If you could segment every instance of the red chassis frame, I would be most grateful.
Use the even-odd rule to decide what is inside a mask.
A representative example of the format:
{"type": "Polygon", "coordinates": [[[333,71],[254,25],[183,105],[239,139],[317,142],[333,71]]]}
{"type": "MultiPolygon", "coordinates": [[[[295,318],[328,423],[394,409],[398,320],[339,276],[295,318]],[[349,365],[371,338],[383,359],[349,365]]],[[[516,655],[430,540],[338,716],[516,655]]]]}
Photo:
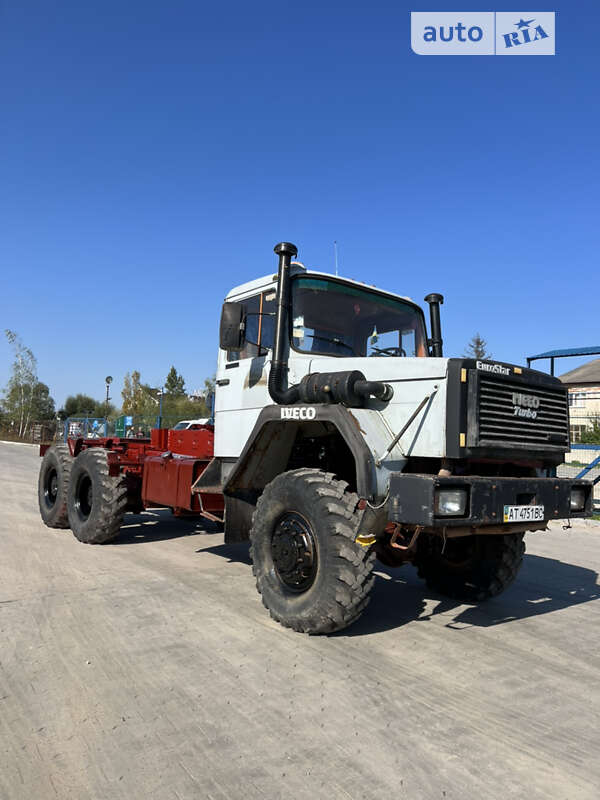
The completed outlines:
{"type": "MultiPolygon", "coordinates": [[[[110,437],[94,439],[68,439],[68,445],[73,458],[90,447],[106,449],[110,476],[125,475],[128,487],[128,510],[133,512],[152,507],[169,507],[176,516],[199,515],[214,521],[223,521],[224,499],[221,493],[202,493],[192,492],[192,486],[214,457],[214,430],[212,426],[205,425],[192,430],[178,430],[152,429],[150,439],[110,437]]],[[[43,456],[50,445],[41,445],[39,454],[43,456]]]]}

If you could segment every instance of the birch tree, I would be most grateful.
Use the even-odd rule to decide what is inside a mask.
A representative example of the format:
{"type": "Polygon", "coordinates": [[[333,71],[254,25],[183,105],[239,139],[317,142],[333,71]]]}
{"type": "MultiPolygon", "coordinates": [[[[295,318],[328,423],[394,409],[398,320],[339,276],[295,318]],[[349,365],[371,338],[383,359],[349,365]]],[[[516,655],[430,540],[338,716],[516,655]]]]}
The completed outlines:
{"type": "Polygon", "coordinates": [[[5,335],[14,352],[15,356],[12,366],[12,373],[4,393],[4,399],[3,403],[5,415],[10,421],[18,436],[24,436],[32,419],[31,418],[34,402],[36,385],[38,384],[37,369],[37,361],[31,350],[24,345],[18,334],[6,328],[5,335]]]}

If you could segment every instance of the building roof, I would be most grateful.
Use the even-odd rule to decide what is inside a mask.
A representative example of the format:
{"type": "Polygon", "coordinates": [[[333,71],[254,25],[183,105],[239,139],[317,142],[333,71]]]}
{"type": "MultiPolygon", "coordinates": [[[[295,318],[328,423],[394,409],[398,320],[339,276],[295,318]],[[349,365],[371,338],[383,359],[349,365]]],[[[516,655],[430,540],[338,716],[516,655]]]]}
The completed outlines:
{"type": "Polygon", "coordinates": [[[568,357],[600,354],[600,346],[590,347],[580,347],[564,349],[551,350],[540,354],[534,355],[527,357],[531,360],[547,358],[568,357]]]}
{"type": "Polygon", "coordinates": [[[600,385],[600,359],[595,359],[560,376],[560,380],[565,384],[574,386],[581,385],[600,385]]]}

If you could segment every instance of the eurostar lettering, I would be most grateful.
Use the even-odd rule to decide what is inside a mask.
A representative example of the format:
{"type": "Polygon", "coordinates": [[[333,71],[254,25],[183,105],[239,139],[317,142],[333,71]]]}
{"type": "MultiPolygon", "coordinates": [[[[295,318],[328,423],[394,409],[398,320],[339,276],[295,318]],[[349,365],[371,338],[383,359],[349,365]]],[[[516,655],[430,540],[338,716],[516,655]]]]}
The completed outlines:
{"type": "Polygon", "coordinates": [[[290,420],[290,419],[297,420],[313,420],[316,416],[316,409],[311,407],[281,407],[281,419],[290,420]]]}
{"type": "Polygon", "coordinates": [[[511,374],[511,369],[503,366],[499,364],[490,364],[478,361],[476,363],[476,368],[481,371],[484,371],[496,374],[509,375],[511,374]]]}

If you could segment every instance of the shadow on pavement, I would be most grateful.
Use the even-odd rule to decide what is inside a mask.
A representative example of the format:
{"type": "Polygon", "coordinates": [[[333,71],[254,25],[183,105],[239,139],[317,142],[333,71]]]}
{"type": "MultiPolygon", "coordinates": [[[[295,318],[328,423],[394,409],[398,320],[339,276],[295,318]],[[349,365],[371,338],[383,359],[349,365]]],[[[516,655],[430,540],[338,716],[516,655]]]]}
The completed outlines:
{"type": "Polygon", "coordinates": [[[412,574],[414,570],[408,566],[395,570],[377,564],[375,584],[372,589],[370,602],[366,610],[360,618],[348,628],[332,635],[336,637],[366,635],[400,627],[421,617],[426,608],[426,589],[423,583],[412,574]]]}
{"type": "MultiPolygon", "coordinates": [[[[138,514],[130,514],[126,515],[121,531],[117,539],[106,546],[115,545],[163,541],[187,536],[200,535],[204,537],[209,537],[223,533],[222,525],[197,517],[176,517],[167,509],[155,509],[138,514]]],[[[249,553],[249,541],[239,543],[229,544],[222,543],[207,547],[199,547],[195,552],[199,554],[210,553],[226,559],[231,563],[238,562],[251,565],[249,553]]],[[[207,539],[203,538],[203,544],[207,539]]]]}
{"type": "MultiPolygon", "coordinates": [[[[377,564],[375,571],[376,580],[371,595],[371,602],[362,617],[349,628],[340,632],[335,636],[357,636],[393,629],[415,620],[426,621],[442,613],[448,618],[447,627],[459,630],[469,626],[488,627],[543,614],[599,599],[598,573],[594,570],[538,555],[525,555],[523,565],[514,583],[502,594],[476,606],[468,605],[432,592],[417,576],[416,571],[411,565],[395,570],[377,564]]],[[[222,526],[200,518],[175,518],[168,509],[155,509],[136,515],[127,515],[119,537],[110,544],[115,545],[167,540],[184,536],[199,535],[205,537],[222,533],[222,526]]],[[[195,552],[217,555],[232,563],[251,564],[248,542],[202,546],[210,543],[203,537],[202,544],[195,552]]]]}
{"type": "Polygon", "coordinates": [[[515,581],[505,593],[480,605],[463,608],[448,626],[464,627],[465,625],[490,626],[539,615],[600,599],[600,587],[597,582],[598,573],[591,569],[536,555],[526,555],[521,569],[515,581]]]}
{"type": "Polygon", "coordinates": [[[249,553],[250,543],[247,541],[228,544],[221,544],[209,547],[203,547],[196,550],[196,553],[210,553],[226,559],[230,563],[236,562],[243,563],[248,565],[252,564],[249,553]]]}
{"type": "Polygon", "coordinates": [[[600,587],[597,582],[598,573],[593,570],[537,555],[526,555],[521,569],[515,581],[504,593],[477,606],[471,606],[433,592],[417,577],[416,570],[410,566],[395,570],[378,565],[370,604],[361,618],[349,628],[340,632],[337,636],[356,636],[393,629],[414,620],[426,621],[439,614],[449,616],[447,627],[459,630],[469,626],[488,627],[535,616],[600,599],[600,587]],[[425,613],[429,601],[438,602],[430,613],[425,613]],[[455,617],[450,613],[456,609],[455,617]]]}
{"type": "Polygon", "coordinates": [[[119,537],[109,544],[115,545],[159,541],[199,534],[216,534],[222,532],[222,527],[208,520],[199,517],[181,518],[176,517],[167,509],[154,509],[138,514],[126,514],[119,537]]]}

